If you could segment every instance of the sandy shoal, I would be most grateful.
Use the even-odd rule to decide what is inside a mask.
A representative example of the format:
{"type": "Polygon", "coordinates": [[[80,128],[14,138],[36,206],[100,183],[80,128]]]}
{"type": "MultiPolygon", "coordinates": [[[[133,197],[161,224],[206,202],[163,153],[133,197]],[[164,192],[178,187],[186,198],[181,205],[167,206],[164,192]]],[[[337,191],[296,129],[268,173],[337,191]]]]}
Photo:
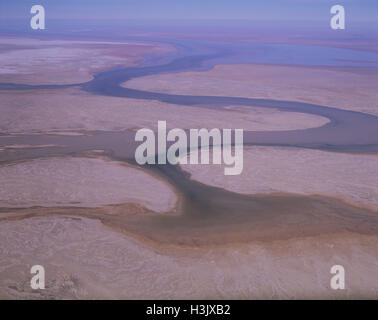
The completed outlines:
{"type": "Polygon", "coordinates": [[[0,193],[0,207],[6,207],[10,208],[39,206],[48,207],[61,206],[84,207],[94,207],[127,203],[133,203],[154,211],[164,212],[174,209],[176,202],[176,195],[168,184],[140,170],[119,162],[100,158],[60,157],[39,159],[0,166],[0,178],[1,182],[0,193]]]}
{"type": "Polygon", "coordinates": [[[353,68],[338,69],[334,68],[310,68],[274,65],[235,64],[233,65],[217,65],[212,70],[199,72],[191,71],[172,74],[156,75],[133,79],[123,84],[126,87],[136,89],[174,94],[185,94],[242,97],[297,101],[324,105],[378,115],[378,93],[376,89],[378,84],[378,74],[365,72],[353,72],[353,68]]]}
{"type": "Polygon", "coordinates": [[[216,110],[207,108],[191,107],[169,104],[157,101],[119,98],[93,95],[75,88],[68,89],[7,92],[1,92],[0,109],[0,131],[11,133],[19,132],[23,133],[52,131],[95,130],[104,130],[115,131],[136,128],[157,128],[157,120],[166,120],[168,128],[241,128],[252,131],[257,130],[288,130],[322,126],[328,122],[327,118],[302,113],[284,112],[277,110],[258,108],[236,107],[230,106],[228,110],[216,110]]]}
{"type": "Polygon", "coordinates": [[[378,157],[373,155],[358,155],[328,152],[324,151],[282,147],[269,147],[255,146],[253,147],[244,147],[244,166],[241,174],[233,176],[224,176],[224,165],[193,165],[189,164],[181,165],[183,169],[191,174],[191,178],[205,184],[223,188],[230,191],[245,194],[293,193],[303,195],[322,195],[339,198],[350,204],[378,210],[378,182],[376,172],[378,172],[378,157]]]}

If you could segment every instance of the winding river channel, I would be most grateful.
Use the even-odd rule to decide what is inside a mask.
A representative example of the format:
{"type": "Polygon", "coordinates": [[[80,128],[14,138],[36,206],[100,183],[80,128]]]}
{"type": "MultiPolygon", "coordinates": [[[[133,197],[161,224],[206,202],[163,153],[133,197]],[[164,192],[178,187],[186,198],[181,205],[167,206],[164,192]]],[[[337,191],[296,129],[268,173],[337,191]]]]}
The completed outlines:
{"type": "MultiPolygon", "coordinates": [[[[231,105],[280,109],[284,111],[306,113],[328,118],[330,122],[320,127],[301,130],[279,131],[244,131],[244,145],[284,146],[308,148],[337,152],[378,154],[378,116],[324,106],[300,102],[238,97],[179,95],[131,89],[124,86],[125,81],[143,76],[194,70],[205,70],[222,63],[261,63],[322,66],[361,66],[356,61],[367,60],[378,66],[378,54],[337,48],[259,44],[234,44],[193,41],[166,40],[177,47],[177,51],[164,57],[150,56],[141,65],[134,67],[122,67],[95,74],[93,80],[85,83],[68,85],[44,85],[0,84],[0,90],[8,90],[56,89],[74,86],[93,94],[147,100],[155,100],[187,108],[191,106],[219,110],[231,105]]],[[[93,216],[112,226],[129,233],[141,235],[148,239],[161,242],[194,245],[209,243],[224,243],[253,240],[280,239],[297,236],[306,236],[346,230],[369,234],[378,232],[378,215],[374,212],[348,205],[339,200],[318,196],[301,196],[285,194],[263,195],[242,195],[192,181],[189,175],[176,166],[168,165],[142,166],[171,184],[180,196],[178,215],[152,213],[122,217],[93,212],[93,216]]],[[[0,161],[4,163],[20,160],[59,155],[74,155],[97,149],[106,150],[109,157],[135,165],[134,154],[136,146],[134,130],[119,132],[94,131],[82,136],[48,135],[44,134],[0,135],[0,145],[52,145],[51,147],[22,149],[15,152],[3,152],[0,161]]],[[[82,211],[78,209],[78,214],[86,215],[82,211]]]]}

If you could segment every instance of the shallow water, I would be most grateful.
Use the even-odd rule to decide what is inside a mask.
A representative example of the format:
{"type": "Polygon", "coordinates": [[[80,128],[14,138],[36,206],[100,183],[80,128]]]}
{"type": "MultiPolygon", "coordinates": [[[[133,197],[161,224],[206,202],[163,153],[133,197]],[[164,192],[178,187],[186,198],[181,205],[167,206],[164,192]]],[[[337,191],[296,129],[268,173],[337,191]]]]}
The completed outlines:
{"type": "MultiPolygon", "coordinates": [[[[280,109],[285,111],[309,113],[329,118],[331,122],[319,128],[274,132],[244,132],[244,144],[257,145],[292,146],[346,152],[378,153],[378,117],[362,113],[318,105],[297,102],[247,98],[175,95],[123,88],[122,83],[133,78],[169,72],[208,68],[217,63],[229,63],[254,62],[314,65],[327,65],[337,60],[338,65],[348,66],[360,64],[346,60],[362,60],[377,61],[377,54],[343,49],[305,46],[249,45],[234,44],[230,45],[188,41],[180,45],[180,50],[172,55],[169,62],[153,57],[141,66],[115,69],[96,74],[93,80],[79,85],[71,84],[94,94],[160,101],[188,107],[192,106],[215,109],[222,109],[229,105],[238,105],[280,109]]],[[[158,175],[175,187],[181,197],[179,215],[169,216],[154,213],[136,217],[98,216],[106,223],[129,232],[141,235],[155,241],[196,245],[210,241],[211,243],[281,238],[347,230],[364,233],[378,233],[378,216],[370,211],[347,205],[339,201],[322,197],[307,197],[283,195],[251,196],[237,194],[190,180],[188,175],[175,166],[168,164],[142,167],[158,175]]],[[[4,162],[56,155],[72,155],[95,149],[106,150],[109,157],[135,164],[134,153],[136,147],[134,131],[119,132],[90,132],[84,136],[30,135],[0,136],[0,145],[11,145],[16,144],[39,145],[53,144],[58,146],[22,150],[4,151],[0,154],[0,161],[4,162]]],[[[0,90],[21,90],[45,88],[64,88],[69,86],[35,86],[8,84],[0,84],[0,90]]]]}

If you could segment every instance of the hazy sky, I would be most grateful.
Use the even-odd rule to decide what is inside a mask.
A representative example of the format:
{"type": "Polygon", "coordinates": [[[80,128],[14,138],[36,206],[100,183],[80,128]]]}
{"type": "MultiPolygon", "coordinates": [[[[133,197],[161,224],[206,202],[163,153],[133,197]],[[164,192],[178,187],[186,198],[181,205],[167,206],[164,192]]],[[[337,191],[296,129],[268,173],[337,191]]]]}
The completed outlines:
{"type": "Polygon", "coordinates": [[[46,12],[47,18],[76,19],[165,19],[239,19],[262,20],[322,20],[329,19],[329,11],[331,6],[335,4],[341,4],[345,6],[347,16],[355,21],[362,20],[378,21],[378,0],[248,0],[0,0],[0,19],[9,19],[29,17],[31,5],[38,4],[44,5],[46,12]]]}

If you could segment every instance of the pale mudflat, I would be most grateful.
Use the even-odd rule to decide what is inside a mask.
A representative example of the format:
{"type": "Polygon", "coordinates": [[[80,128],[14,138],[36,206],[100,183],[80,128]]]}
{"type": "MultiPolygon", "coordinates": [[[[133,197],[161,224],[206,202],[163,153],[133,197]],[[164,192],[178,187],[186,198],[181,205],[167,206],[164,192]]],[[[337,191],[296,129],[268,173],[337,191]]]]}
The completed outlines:
{"type": "Polygon", "coordinates": [[[159,212],[171,211],[176,205],[176,195],[168,184],[140,170],[120,162],[103,159],[74,157],[51,157],[53,158],[38,159],[9,164],[0,166],[0,180],[2,181],[0,189],[0,208],[24,208],[37,206],[44,207],[95,207],[128,203],[135,204],[159,212]]]}
{"type": "Polygon", "coordinates": [[[12,221],[3,221],[0,225],[0,297],[16,299],[115,299],[119,298],[130,299],[261,299],[354,298],[367,297],[374,298],[378,293],[378,284],[372,280],[378,278],[378,265],[375,255],[378,249],[376,236],[366,236],[349,233],[262,243],[242,244],[223,247],[166,249],[146,246],[143,243],[113,232],[96,220],[66,216],[41,217],[12,221]],[[330,288],[330,268],[335,264],[344,265],[347,275],[347,289],[335,291],[330,288]],[[42,264],[46,271],[46,289],[35,291],[30,288],[30,267],[36,264],[42,264]]]}
{"type": "Polygon", "coordinates": [[[99,96],[84,92],[76,88],[67,88],[69,89],[21,91],[16,95],[12,92],[1,92],[0,111],[2,115],[0,119],[0,128],[3,133],[24,133],[58,131],[93,130],[115,131],[138,128],[144,128],[157,129],[157,122],[165,119],[168,128],[242,128],[249,131],[262,130],[286,130],[301,129],[322,126],[330,121],[326,118],[319,116],[301,113],[285,112],[273,109],[238,107],[229,106],[226,110],[218,110],[195,107],[188,107],[156,101],[99,96]]]}
{"type": "Polygon", "coordinates": [[[355,72],[354,68],[317,68],[273,65],[236,64],[232,65],[217,65],[212,70],[198,72],[193,71],[170,74],[148,76],[130,80],[124,86],[130,88],[174,94],[183,94],[224,96],[296,101],[317,104],[378,115],[378,93],[375,86],[378,81],[378,75],[374,73],[355,72]]]}
{"type": "Polygon", "coordinates": [[[0,82],[7,82],[37,85],[38,84],[68,84],[86,82],[94,78],[92,73],[121,66],[133,66],[144,60],[142,54],[166,54],[174,49],[168,45],[147,43],[131,41],[88,41],[66,40],[45,40],[15,37],[1,37],[0,43],[0,82]]]}
{"type": "MultiPolygon", "coordinates": [[[[194,186],[210,200],[199,204],[187,197],[152,172],[102,157],[55,157],[1,164],[0,172],[0,298],[66,299],[95,298],[167,299],[236,298],[376,298],[378,293],[377,230],[377,183],[373,173],[377,171],[377,156],[339,154],[322,151],[265,147],[245,147],[244,171],[241,176],[225,178],[222,166],[182,166],[199,183],[194,186]],[[336,264],[344,265],[347,273],[347,289],[343,292],[330,290],[330,268],[336,264]],[[47,290],[33,291],[30,287],[30,267],[36,264],[45,265],[47,290]],[[208,188],[205,184],[236,192],[208,188]]],[[[166,120],[169,128],[241,128],[251,131],[295,130],[321,126],[328,123],[328,119],[314,115],[259,108],[229,106],[224,110],[180,106],[151,100],[124,99],[90,94],[75,88],[63,89],[1,92],[0,113],[0,132],[6,134],[20,133],[86,135],[89,130],[118,131],[145,127],[155,129],[158,120],[166,120]]],[[[376,76],[342,69],[323,69],[254,65],[222,65],[205,72],[187,72],[146,77],[127,82],[127,87],[180,94],[234,96],[308,102],[377,114],[376,76]]],[[[164,54],[173,49],[169,46],[135,42],[52,41],[0,40],[0,81],[33,84],[66,84],[90,81],[95,72],[119,66],[131,66],[143,61],[142,54],[164,54]]],[[[1,145],[0,153],[37,147],[45,149],[49,145],[1,145]]]]}
{"type": "Polygon", "coordinates": [[[378,172],[378,157],[374,155],[361,155],[330,152],[297,148],[280,147],[244,146],[244,166],[243,171],[240,175],[223,177],[224,165],[195,165],[185,164],[180,166],[191,174],[191,178],[205,184],[223,188],[230,191],[245,194],[255,194],[288,193],[304,195],[322,195],[341,199],[350,204],[368,208],[378,210],[378,180],[374,172],[378,172]]]}

